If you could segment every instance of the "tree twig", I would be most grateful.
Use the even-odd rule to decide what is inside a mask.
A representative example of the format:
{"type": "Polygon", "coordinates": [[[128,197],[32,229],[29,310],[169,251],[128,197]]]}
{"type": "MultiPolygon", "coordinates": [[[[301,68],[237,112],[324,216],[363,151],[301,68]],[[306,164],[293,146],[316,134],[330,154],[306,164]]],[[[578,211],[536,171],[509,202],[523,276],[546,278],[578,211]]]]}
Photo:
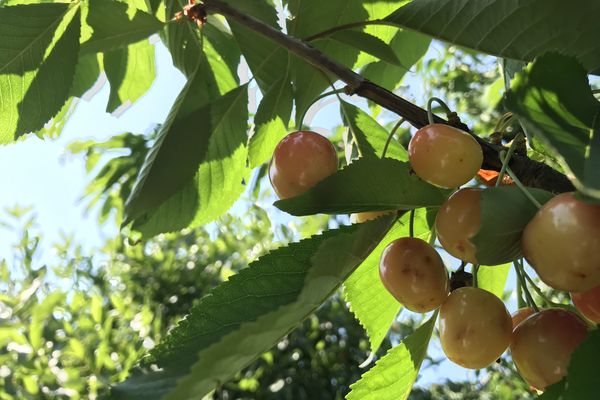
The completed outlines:
{"type": "MultiPolygon", "coordinates": [[[[305,41],[286,34],[257,19],[240,11],[228,4],[220,0],[204,0],[193,7],[199,7],[203,13],[210,14],[217,13],[260,34],[294,54],[323,72],[334,76],[346,84],[346,93],[350,95],[357,95],[372,101],[404,118],[417,129],[429,124],[427,117],[427,111],[390,91],[370,81],[339,62],[331,58],[305,41]]],[[[526,156],[515,154],[510,161],[509,165],[511,169],[521,180],[527,186],[540,188],[557,193],[574,191],[574,187],[566,176],[543,163],[530,159],[526,156]]],[[[482,168],[500,171],[502,167],[500,152],[507,149],[502,146],[490,143],[476,135],[473,135],[480,145],[482,149],[484,157],[482,168]]],[[[434,122],[452,125],[446,120],[434,115],[434,122]]],[[[470,129],[463,123],[457,123],[456,127],[471,133],[470,129]]]]}

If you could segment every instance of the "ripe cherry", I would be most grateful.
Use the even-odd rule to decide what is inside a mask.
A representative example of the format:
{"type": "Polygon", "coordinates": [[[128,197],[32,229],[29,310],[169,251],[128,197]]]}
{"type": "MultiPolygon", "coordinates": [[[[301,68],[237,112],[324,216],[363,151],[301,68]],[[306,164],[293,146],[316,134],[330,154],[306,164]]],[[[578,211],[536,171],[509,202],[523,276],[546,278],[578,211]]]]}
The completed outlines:
{"type": "Polygon", "coordinates": [[[574,350],[585,337],[587,333],[587,325],[575,314],[566,310],[554,308],[542,310],[529,317],[516,327],[513,333],[511,346],[512,358],[522,377],[532,386],[539,390],[543,390],[548,386],[561,380],[566,374],[571,355],[574,350]]]}
{"type": "Polygon", "coordinates": [[[385,215],[390,215],[396,211],[388,210],[386,211],[373,211],[357,213],[351,214],[350,218],[352,223],[361,223],[372,220],[376,219],[385,215]]]}
{"type": "Polygon", "coordinates": [[[409,160],[414,171],[420,178],[436,186],[447,188],[456,188],[466,183],[474,177],[481,167],[483,159],[481,147],[471,135],[459,129],[443,124],[430,124],[418,130],[410,141],[408,149],[409,153],[409,160]]]}
{"type": "Polygon", "coordinates": [[[587,318],[591,321],[597,324],[600,324],[600,286],[598,286],[585,292],[575,293],[571,293],[571,297],[574,304],[577,309],[587,318]]]}
{"type": "Polygon", "coordinates": [[[515,312],[512,315],[513,329],[517,327],[520,323],[530,316],[535,313],[534,309],[530,307],[525,307],[520,309],[519,309],[515,312]]]}
{"type": "Polygon", "coordinates": [[[486,367],[496,361],[509,346],[512,330],[512,320],[503,302],[497,297],[491,293],[479,288],[465,287],[454,290],[440,307],[439,333],[443,350],[447,357],[455,363],[466,368],[477,369],[486,367]]]}
{"type": "Polygon", "coordinates": [[[329,140],[317,133],[310,131],[298,131],[288,135],[281,140],[276,147],[269,168],[269,175],[272,186],[279,197],[283,199],[300,195],[337,170],[338,166],[338,158],[335,148],[329,140]]]}
{"type": "Polygon", "coordinates": [[[453,256],[470,263],[477,264],[476,253],[476,246],[469,240],[476,235],[480,228],[481,224],[481,189],[461,189],[453,194],[441,207],[436,218],[436,231],[439,240],[445,250],[453,256]]]}
{"type": "Polygon", "coordinates": [[[426,242],[417,238],[406,237],[394,241],[385,248],[380,259],[380,276],[383,284],[394,297],[409,310],[422,313],[437,309],[447,296],[449,288],[447,271],[440,256],[434,248],[426,242]]]}
{"type": "Polygon", "coordinates": [[[600,205],[592,205],[576,199],[573,193],[564,193],[554,197],[543,206],[525,228],[522,238],[522,248],[524,256],[536,271],[543,282],[556,289],[575,292],[585,291],[600,285],[600,205]]]}

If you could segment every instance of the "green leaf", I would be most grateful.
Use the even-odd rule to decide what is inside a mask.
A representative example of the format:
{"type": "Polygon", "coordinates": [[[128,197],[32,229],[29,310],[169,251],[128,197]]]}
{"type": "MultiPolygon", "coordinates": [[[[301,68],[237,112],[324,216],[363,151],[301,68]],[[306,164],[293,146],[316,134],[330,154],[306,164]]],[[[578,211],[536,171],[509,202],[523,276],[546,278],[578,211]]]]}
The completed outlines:
{"type": "Polygon", "coordinates": [[[255,127],[255,131],[249,142],[249,161],[251,167],[257,167],[270,159],[277,144],[288,132],[288,126],[292,110],[293,102],[293,97],[292,86],[288,79],[287,73],[285,73],[281,80],[271,86],[261,101],[254,119],[255,127]]]}
{"type": "Polygon", "coordinates": [[[104,52],[125,47],[148,37],[162,28],[164,24],[153,16],[126,3],[113,0],[89,0],[87,16],[86,21],[91,32],[86,29],[82,38],[81,52],[91,53],[104,52]]]}
{"type": "Polygon", "coordinates": [[[59,112],[67,100],[75,71],[79,49],[80,11],[77,4],[36,4],[24,6],[4,7],[0,8],[0,81],[0,144],[7,143],[26,133],[37,131],[51,118],[59,112]]]}
{"type": "MultiPolygon", "coordinates": [[[[348,125],[356,143],[360,156],[371,156],[380,157],[382,153],[390,133],[368,114],[359,108],[344,101],[340,101],[340,107],[344,122],[348,125]]],[[[396,140],[392,140],[386,153],[386,157],[402,161],[408,161],[408,154],[405,148],[396,140]]]]}
{"type": "Polygon", "coordinates": [[[98,54],[89,54],[79,57],[76,67],[72,86],[69,95],[73,97],[77,97],[81,98],[97,81],[101,71],[101,67],[98,58],[98,54]]]}
{"type": "Polygon", "coordinates": [[[242,180],[246,174],[247,110],[247,85],[237,88],[208,104],[192,111],[186,112],[190,102],[195,102],[195,83],[205,78],[199,72],[195,80],[189,82],[183,90],[170,115],[163,127],[140,172],[133,191],[126,205],[127,221],[138,219],[135,227],[147,233],[181,229],[193,222],[199,224],[209,222],[226,211],[243,191],[242,180]],[[180,227],[181,218],[194,216],[180,227]],[[181,215],[177,221],[170,218],[174,212],[181,215]],[[164,209],[153,211],[165,202],[164,209]],[[150,224],[145,229],[142,224],[150,224]]]}
{"type": "Polygon", "coordinates": [[[400,66],[400,61],[389,45],[380,39],[365,32],[354,30],[342,30],[329,35],[329,37],[339,42],[355,48],[361,51],[372,55],[383,61],[400,66]]]}
{"type": "Polygon", "coordinates": [[[488,266],[479,266],[477,273],[477,281],[478,287],[494,294],[502,300],[506,283],[511,264],[502,264],[504,265],[488,266]]]}
{"type": "MultiPolygon", "coordinates": [[[[265,94],[269,92],[273,86],[277,84],[284,75],[288,68],[289,60],[288,52],[283,48],[275,43],[254,31],[241,25],[232,19],[228,20],[235,38],[262,93],[265,94]]],[[[272,0],[247,0],[242,2],[234,0],[225,0],[230,4],[240,11],[254,17],[272,27],[279,29],[277,11],[272,0]]]]}
{"type": "MultiPolygon", "coordinates": [[[[478,263],[485,265],[496,265],[510,262],[522,257],[520,242],[523,229],[538,211],[537,207],[526,197],[517,186],[504,186],[502,187],[489,188],[481,192],[481,226],[479,232],[470,240],[477,248],[476,256],[478,263]]],[[[542,204],[552,198],[553,194],[540,189],[528,188],[529,192],[542,204]]]]}
{"type": "Polygon", "coordinates": [[[592,399],[598,394],[597,387],[598,383],[596,369],[600,352],[600,330],[596,329],[589,333],[589,334],[573,353],[571,359],[568,369],[568,374],[566,380],[566,387],[563,398],[565,400],[592,399]]]}
{"type": "Polygon", "coordinates": [[[587,2],[575,6],[562,0],[538,0],[516,1],[496,0],[480,1],[458,0],[423,0],[411,2],[385,18],[388,22],[423,33],[448,42],[498,56],[520,60],[529,61],[540,55],[550,51],[579,57],[588,72],[600,73],[600,43],[597,39],[600,34],[600,28],[596,17],[600,12],[600,4],[587,2]],[[578,21],[573,24],[565,24],[565,21],[578,21]]]}
{"type": "MultiPolygon", "coordinates": [[[[370,255],[352,274],[344,283],[343,287],[345,300],[350,304],[350,309],[368,334],[371,352],[376,353],[387,334],[391,325],[401,309],[401,305],[387,290],[382,284],[379,273],[379,261],[383,251],[392,241],[409,235],[409,215],[405,214],[393,227],[370,255]]],[[[429,231],[424,212],[417,211],[415,219],[415,231],[418,237],[425,237],[429,231]]]]}
{"type": "Polygon", "coordinates": [[[359,381],[350,386],[351,392],[346,396],[346,400],[404,400],[408,398],[421,366],[423,359],[425,358],[437,316],[437,310],[431,318],[397,346],[388,351],[386,355],[377,361],[376,365],[362,376],[359,381]]]}
{"type": "Polygon", "coordinates": [[[288,199],[280,200],[275,203],[276,207],[293,215],[299,216],[319,213],[338,214],[366,211],[391,210],[438,206],[444,202],[450,192],[446,190],[437,188],[423,181],[412,173],[409,163],[387,158],[381,159],[370,157],[365,157],[357,160],[343,169],[325,179],[304,194],[288,199]]]}
{"type": "Polygon", "coordinates": [[[197,399],[214,389],[215,382],[226,382],[237,372],[275,344],[291,330],[319,307],[369,254],[389,229],[394,219],[389,217],[331,231],[274,251],[254,262],[246,269],[219,286],[192,308],[191,312],[152,352],[144,364],[156,363],[163,370],[144,374],[133,375],[123,384],[113,388],[113,399],[197,399]]]}
{"type": "MultiPolygon", "coordinates": [[[[369,16],[361,1],[355,0],[290,0],[288,8],[293,18],[288,19],[288,31],[290,35],[301,38],[306,38],[324,31],[332,27],[360,21],[366,21],[369,16]],[[324,15],[331,16],[323,19],[324,15]]],[[[329,80],[325,78],[322,72],[315,67],[294,56],[291,65],[291,70],[294,86],[296,109],[296,123],[307,108],[311,105],[315,98],[325,90],[330,84],[329,80]]],[[[350,68],[354,65],[358,58],[359,52],[356,48],[342,44],[338,41],[331,38],[314,41],[314,46],[335,60],[350,68]]]]}
{"type": "Polygon", "coordinates": [[[367,65],[361,72],[363,76],[371,81],[391,90],[396,89],[409,69],[425,55],[430,46],[431,40],[428,36],[415,32],[407,30],[398,30],[392,39],[390,45],[400,62],[399,66],[381,61],[367,65]]]}
{"type": "Polygon", "coordinates": [[[597,170],[600,165],[600,103],[595,98],[590,88],[586,72],[577,61],[569,57],[553,54],[549,54],[539,58],[522,73],[517,75],[506,98],[506,107],[518,116],[528,134],[541,142],[556,154],[558,160],[564,168],[578,190],[591,197],[600,198],[600,175],[597,170]]]}
{"type": "Polygon", "coordinates": [[[103,60],[105,72],[111,88],[106,112],[110,113],[115,111],[118,107],[123,106],[127,107],[133,103],[149,90],[155,78],[155,48],[148,40],[144,40],[137,43],[132,44],[125,48],[115,50],[105,53],[103,60]]]}

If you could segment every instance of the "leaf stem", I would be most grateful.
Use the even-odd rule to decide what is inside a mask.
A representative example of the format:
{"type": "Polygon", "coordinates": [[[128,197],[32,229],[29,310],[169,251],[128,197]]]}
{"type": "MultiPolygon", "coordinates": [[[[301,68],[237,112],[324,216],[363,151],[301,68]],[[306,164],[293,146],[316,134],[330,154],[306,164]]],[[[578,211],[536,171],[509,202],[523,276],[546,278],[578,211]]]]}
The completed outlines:
{"type": "Polygon", "coordinates": [[[445,102],[442,100],[436,97],[432,97],[428,100],[427,107],[427,117],[429,124],[431,124],[435,123],[435,119],[432,110],[433,103],[436,102],[443,108],[447,115],[453,114],[452,113],[452,112],[445,102]]]}
{"type": "Polygon", "coordinates": [[[517,262],[515,261],[513,264],[515,268],[516,273],[521,283],[521,286],[527,302],[529,306],[533,308],[535,312],[539,312],[539,309],[529,291],[527,287],[527,282],[526,282],[524,277],[523,272],[521,269],[522,266],[517,262]]]}
{"type": "Polygon", "coordinates": [[[382,153],[381,158],[384,158],[386,154],[391,141],[393,137],[401,125],[405,122],[405,118],[401,118],[392,129],[388,137],[383,149],[382,153]]]}
{"type": "Polygon", "coordinates": [[[478,286],[478,276],[479,264],[473,264],[472,272],[473,280],[473,287],[477,288],[478,286]]]}

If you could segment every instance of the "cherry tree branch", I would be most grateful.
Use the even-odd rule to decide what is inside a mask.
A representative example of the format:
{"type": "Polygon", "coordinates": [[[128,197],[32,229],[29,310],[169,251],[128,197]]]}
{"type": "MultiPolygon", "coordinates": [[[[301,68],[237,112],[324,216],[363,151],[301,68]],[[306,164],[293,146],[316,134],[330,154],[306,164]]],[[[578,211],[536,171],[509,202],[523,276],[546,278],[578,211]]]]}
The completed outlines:
{"type": "MultiPolygon", "coordinates": [[[[357,95],[372,101],[402,117],[416,128],[420,128],[428,124],[427,113],[424,109],[380,86],[366,79],[356,72],[328,56],[305,41],[286,34],[240,11],[221,0],[203,0],[203,2],[194,6],[202,15],[215,14],[220,14],[264,36],[315,67],[326,73],[334,76],[346,84],[346,93],[350,95],[357,95]]],[[[544,163],[538,162],[520,154],[515,154],[509,164],[511,169],[525,185],[551,191],[556,193],[573,191],[574,187],[567,177],[544,163]]],[[[488,142],[476,135],[473,135],[480,145],[484,156],[483,168],[499,171],[502,167],[500,152],[506,149],[502,146],[496,145],[488,142]]],[[[435,122],[455,126],[466,131],[471,132],[466,125],[458,121],[450,122],[435,115],[435,122]]]]}

